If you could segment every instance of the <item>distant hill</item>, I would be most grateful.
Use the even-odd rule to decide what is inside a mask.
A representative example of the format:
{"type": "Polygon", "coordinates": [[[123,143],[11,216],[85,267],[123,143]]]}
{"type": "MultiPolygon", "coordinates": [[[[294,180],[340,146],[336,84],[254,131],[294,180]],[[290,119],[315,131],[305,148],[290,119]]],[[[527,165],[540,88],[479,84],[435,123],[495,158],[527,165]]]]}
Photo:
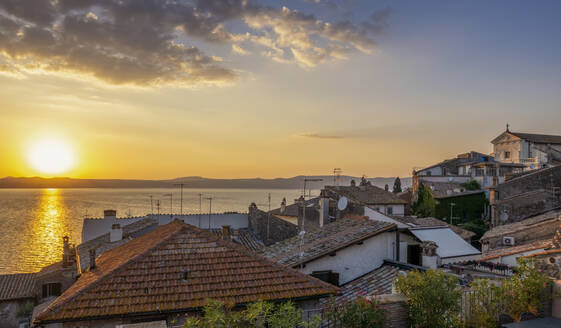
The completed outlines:
{"type": "MultiPolygon", "coordinates": [[[[258,178],[236,179],[219,179],[199,177],[184,177],[167,180],[135,180],[113,179],[77,179],[62,177],[53,178],[31,177],[7,177],[0,179],[0,188],[170,188],[175,187],[174,184],[183,183],[185,188],[233,188],[256,189],[299,189],[303,188],[304,178],[322,179],[322,182],[307,182],[307,189],[319,189],[326,185],[333,185],[334,181],[333,176],[296,176],[289,178],[284,178],[266,179],[258,178]]],[[[373,184],[383,188],[385,184],[388,184],[391,190],[395,177],[377,177],[367,179],[373,184]]],[[[356,180],[357,185],[361,177],[341,176],[339,179],[339,185],[349,185],[352,179],[356,180]]],[[[403,189],[411,185],[411,178],[401,178],[403,189]]]]}

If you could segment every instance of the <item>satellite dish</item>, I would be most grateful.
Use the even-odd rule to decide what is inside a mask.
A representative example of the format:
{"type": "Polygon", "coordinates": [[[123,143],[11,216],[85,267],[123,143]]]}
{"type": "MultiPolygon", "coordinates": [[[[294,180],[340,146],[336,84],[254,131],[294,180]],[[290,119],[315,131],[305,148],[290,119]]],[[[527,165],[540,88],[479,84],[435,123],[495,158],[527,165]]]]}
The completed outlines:
{"type": "Polygon", "coordinates": [[[338,209],[342,211],[342,210],[346,209],[346,208],[348,204],[348,199],[345,197],[341,197],[338,202],[338,206],[337,204],[338,209]]]}

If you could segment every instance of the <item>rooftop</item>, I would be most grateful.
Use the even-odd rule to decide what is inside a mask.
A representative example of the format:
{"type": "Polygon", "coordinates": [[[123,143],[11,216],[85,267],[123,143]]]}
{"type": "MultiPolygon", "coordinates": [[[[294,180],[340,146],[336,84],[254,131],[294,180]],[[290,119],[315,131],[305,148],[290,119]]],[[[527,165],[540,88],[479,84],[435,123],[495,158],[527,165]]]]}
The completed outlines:
{"type": "Polygon", "coordinates": [[[338,288],[314,278],[270,261],[232,242],[225,241],[211,233],[174,219],[173,223],[162,226],[103,254],[97,259],[95,268],[83,274],[78,280],[39,315],[36,321],[42,323],[116,317],[124,315],[137,315],[195,310],[201,309],[209,298],[227,303],[244,304],[260,300],[277,300],[327,296],[339,292],[338,288]]]}
{"type": "Polygon", "coordinates": [[[400,269],[389,264],[385,264],[380,267],[341,286],[342,290],[342,294],[337,298],[337,302],[344,302],[351,301],[363,296],[369,296],[387,294],[391,294],[392,292],[393,282],[399,273],[400,269]]]}
{"type": "Polygon", "coordinates": [[[0,301],[19,300],[17,299],[35,298],[35,273],[23,273],[21,274],[10,274],[0,275],[0,301]]]}
{"type": "Polygon", "coordinates": [[[395,194],[378,187],[371,185],[366,185],[362,186],[326,186],[325,189],[337,194],[343,196],[360,203],[368,205],[385,204],[406,204],[406,201],[400,198],[395,194]]]}
{"type": "Polygon", "coordinates": [[[299,264],[308,262],[353,244],[364,240],[376,235],[396,228],[396,224],[365,219],[357,219],[341,218],[322,227],[317,227],[307,231],[304,235],[302,244],[300,236],[296,236],[264,248],[261,252],[266,257],[288,266],[295,266],[299,264]]]}
{"type": "MultiPolygon", "coordinates": [[[[553,220],[561,220],[561,207],[552,211],[525,219],[521,221],[509,224],[497,226],[488,231],[483,235],[481,239],[484,240],[486,239],[500,237],[506,234],[512,233],[525,230],[530,226],[538,225],[544,223],[549,222],[553,220]]],[[[553,231],[552,234],[553,237],[553,231]]]]}
{"type": "Polygon", "coordinates": [[[519,138],[530,141],[534,143],[556,144],[561,144],[561,136],[557,135],[534,134],[528,133],[523,133],[508,131],[511,134],[519,138]]]}
{"type": "Polygon", "coordinates": [[[443,221],[436,218],[431,217],[421,218],[410,216],[391,216],[391,218],[404,224],[412,228],[425,227],[447,227],[451,229],[455,233],[459,235],[464,240],[472,238],[476,234],[474,232],[467,230],[455,225],[449,224],[443,221]]]}
{"type": "Polygon", "coordinates": [[[521,245],[498,248],[489,251],[484,254],[486,255],[479,260],[486,261],[498,258],[527,252],[541,249],[550,248],[552,245],[552,238],[547,238],[545,239],[539,240],[526,244],[521,245]]]}

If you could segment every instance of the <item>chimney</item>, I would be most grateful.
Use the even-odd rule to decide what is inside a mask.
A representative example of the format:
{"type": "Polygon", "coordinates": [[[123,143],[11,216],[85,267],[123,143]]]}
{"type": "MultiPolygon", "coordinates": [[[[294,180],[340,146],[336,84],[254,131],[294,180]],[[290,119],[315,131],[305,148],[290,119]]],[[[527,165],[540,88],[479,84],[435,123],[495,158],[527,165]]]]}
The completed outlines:
{"type": "Polygon", "coordinates": [[[96,268],[96,262],[95,264],[96,255],[96,251],[95,249],[91,249],[89,250],[90,260],[90,270],[92,270],[96,268]]]}
{"type": "Polygon", "coordinates": [[[319,211],[320,211],[319,219],[319,223],[320,227],[322,227],[329,223],[329,198],[322,192],[320,199],[320,207],[319,211]]]}
{"type": "Polygon", "coordinates": [[[121,229],[120,224],[113,224],[110,233],[110,242],[116,242],[122,240],[123,234],[122,227],[121,229]]]}
{"type": "Polygon", "coordinates": [[[69,242],[69,238],[68,236],[64,236],[63,239],[63,266],[66,267],[72,264],[71,260],[71,256],[72,256],[69,242]]]}
{"type": "Polygon", "coordinates": [[[283,214],[285,213],[286,209],[286,198],[283,198],[283,199],[280,206],[280,213],[283,214]]]}
{"type": "Polygon", "coordinates": [[[436,252],[436,248],[437,250],[438,246],[435,242],[431,241],[426,241],[421,244],[422,254],[422,266],[427,267],[432,269],[436,269],[438,267],[439,263],[439,257],[437,253],[436,252]]]}
{"type": "Polygon", "coordinates": [[[222,239],[225,240],[231,240],[231,227],[229,225],[225,225],[223,226],[222,227],[222,239]]]}
{"type": "Polygon", "coordinates": [[[112,210],[108,209],[110,210],[104,210],[104,219],[116,218],[116,210],[112,210]]]}

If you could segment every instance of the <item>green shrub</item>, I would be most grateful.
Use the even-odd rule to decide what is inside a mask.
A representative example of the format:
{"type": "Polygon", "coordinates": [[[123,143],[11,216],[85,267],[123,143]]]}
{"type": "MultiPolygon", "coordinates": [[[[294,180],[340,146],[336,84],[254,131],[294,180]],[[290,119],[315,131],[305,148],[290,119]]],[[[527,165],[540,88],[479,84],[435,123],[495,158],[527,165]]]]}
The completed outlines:
{"type": "Polygon", "coordinates": [[[475,180],[470,180],[459,185],[467,190],[473,191],[474,190],[480,190],[482,189],[480,184],[475,180]]]}
{"type": "Polygon", "coordinates": [[[502,280],[500,284],[494,284],[486,279],[476,279],[471,284],[472,298],[469,302],[472,306],[466,323],[468,327],[479,328],[493,328],[498,326],[498,318],[499,314],[503,313],[507,314],[517,321],[523,312],[530,312],[537,316],[541,305],[546,299],[550,297],[549,292],[552,284],[551,280],[546,277],[534,266],[532,262],[526,259],[518,259],[517,273],[515,273],[511,278],[502,280]]]}
{"type": "Polygon", "coordinates": [[[399,276],[396,281],[396,287],[397,291],[407,297],[407,304],[409,317],[414,327],[419,328],[449,328],[456,327],[459,318],[461,291],[458,286],[458,279],[454,276],[445,274],[437,270],[429,270],[425,272],[411,271],[404,276],[399,276]]]}
{"type": "Polygon", "coordinates": [[[321,323],[321,319],[318,315],[309,322],[302,321],[302,311],[295,306],[293,302],[288,302],[277,304],[262,301],[249,304],[246,309],[237,311],[230,305],[226,305],[220,302],[212,300],[208,300],[204,308],[202,316],[189,318],[185,324],[185,328],[243,328],[247,327],[268,328],[317,328],[321,323]]]}

